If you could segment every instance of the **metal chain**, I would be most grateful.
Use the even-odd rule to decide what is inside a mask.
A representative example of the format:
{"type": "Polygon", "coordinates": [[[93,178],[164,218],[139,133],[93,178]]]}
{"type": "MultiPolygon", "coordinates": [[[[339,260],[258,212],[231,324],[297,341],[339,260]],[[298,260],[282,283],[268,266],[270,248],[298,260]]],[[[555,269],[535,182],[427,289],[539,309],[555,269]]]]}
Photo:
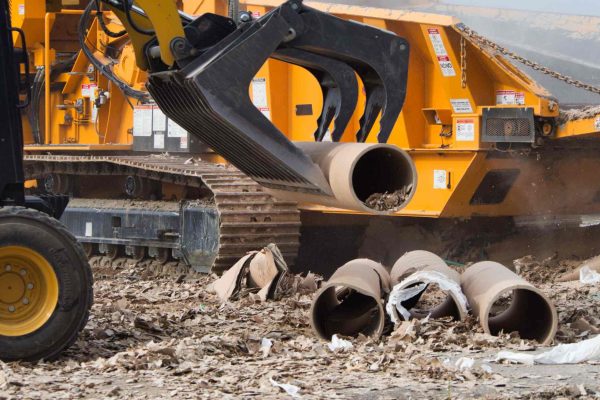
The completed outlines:
{"type": "Polygon", "coordinates": [[[461,36],[461,43],[460,41],[461,49],[461,54],[460,52],[461,60],[461,84],[463,89],[467,88],[467,59],[466,44],[466,40],[464,36],[461,36]]]}
{"type": "MultiPolygon", "coordinates": [[[[461,24],[456,25],[458,29],[479,45],[483,47],[489,47],[508,57],[533,69],[561,81],[571,85],[585,90],[600,95],[600,87],[594,86],[581,81],[553,70],[538,63],[527,59],[515,53],[480,35],[475,31],[461,23],[461,24]]],[[[462,53],[462,46],[461,48],[461,55],[462,53]]]]}

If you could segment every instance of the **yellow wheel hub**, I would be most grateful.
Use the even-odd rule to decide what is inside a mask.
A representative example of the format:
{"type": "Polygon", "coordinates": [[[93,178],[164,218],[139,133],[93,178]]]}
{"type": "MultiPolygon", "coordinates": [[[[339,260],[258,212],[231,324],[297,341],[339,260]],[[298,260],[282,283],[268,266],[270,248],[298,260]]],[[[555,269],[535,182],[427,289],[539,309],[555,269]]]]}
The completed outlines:
{"type": "Polygon", "coordinates": [[[51,265],[42,255],[31,249],[20,246],[6,246],[0,248],[0,336],[23,336],[35,332],[47,322],[55,311],[58,302],[59,286],[57,277],[51,265]]]}

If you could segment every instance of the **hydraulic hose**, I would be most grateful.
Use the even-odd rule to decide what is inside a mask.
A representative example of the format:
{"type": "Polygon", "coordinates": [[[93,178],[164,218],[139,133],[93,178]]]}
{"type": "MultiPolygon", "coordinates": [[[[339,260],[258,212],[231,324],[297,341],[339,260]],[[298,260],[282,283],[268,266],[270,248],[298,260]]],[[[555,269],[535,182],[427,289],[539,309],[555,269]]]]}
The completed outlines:
{"type": "Polygon", "coordinates": [[[91,13],[94,6],[94,1],[90,1],[80,19],[78,27],[78,37],[80,44],[82,50],[86,56],[97,70],[119,88],[126,96],[134,98],[140,101],[147,101],[150,95],[146,92],[134,89],[115,75],[109,65],[106,65],[96,58],[85,42],[87,27],[89,25],[91,13]]]}

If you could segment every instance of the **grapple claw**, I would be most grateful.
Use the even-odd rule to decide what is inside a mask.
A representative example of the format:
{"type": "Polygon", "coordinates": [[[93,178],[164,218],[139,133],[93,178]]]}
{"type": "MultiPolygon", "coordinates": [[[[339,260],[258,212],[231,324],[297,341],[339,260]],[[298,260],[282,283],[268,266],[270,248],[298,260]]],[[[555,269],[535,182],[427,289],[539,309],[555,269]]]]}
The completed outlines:
{"type": "Polygon", "coordinates": [[[360,141],[365,141],[379,114],[381,114],[378,142],[386,142],[403,106],[407,82],[409,47],[405,40],[392,33],[362,24],[344,20],[302,5],[301,0],[289,0],[257,20],[244,24],[208,50],[202,49],[200,56],[190,61],[181,70],[172,70],[151,74],[148,85],[149,90],[159,105],[168,116],[258,182],[270,188],[332,196],[329,183],[320,169],[308,156],[285,137],[251,102],[247,92],[250,82],[267,59],[272,56],[303,66],[316,76],[323,90],[324,104],[315,138],[321,141],[335,117],[332,140],[339,141],[354,111],[357,101],[357,73],[363,81],[367,96],[366,108],[361,123],[360,141]]]}
{"type": "Polygon", "coordinates": [[[323,141],[332,122],[335,117],[335,127],[331,134],[332,141],[338,142],[341,138],[355,110],[358,98],[358,83],[354,70],[343,62],[323,56],[292,48],[282,48],[273,54],[273,58],[303,67],[313,74],[321,86],[323,97],[323,109],[317,121],[318,127],[314,134],[315,141],[323,141]]]}

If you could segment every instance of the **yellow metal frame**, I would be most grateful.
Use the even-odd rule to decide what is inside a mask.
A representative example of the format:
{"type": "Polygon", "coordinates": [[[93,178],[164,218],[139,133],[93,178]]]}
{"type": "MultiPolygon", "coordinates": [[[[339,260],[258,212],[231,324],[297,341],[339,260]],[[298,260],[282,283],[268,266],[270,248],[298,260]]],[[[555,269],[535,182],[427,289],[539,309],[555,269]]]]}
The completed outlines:
{"type": "MultiPolygon", "coordinates": [[[[150,28],[154,29],[160,47],[161,59],[166,65],[170,66],[174,65],[175,60],[170,47],[172,40],[178,37],[185,37],[184,31],[181,22],[175,1],[137,0],[134,3],[147,13],[145,18],[132,13],[132,18],[136,24],[146,29],[150,28]]],[[[105,3],[110,10],[118,17],[127,30],[135,50],[138,66],[143,70],[147,70],[148,66],[144,52],[145,46],[152,37],[138,32],[130,25],[123,11],[115,7],[105,3]]]]}
{"type": "Polygon", "coordinates": [[[5,246],[0,248],[0,336],[16,337],[30,334],[36,331],[49,321],[57,306],[59,295],[59,284],[57,276],[49,262],[40,254],[32,249],[20,246],[5,246]]]}
{"type": "MultiPolygon", "coordinates": [[[[493,159],[488,157],[492,144],[481,142],[479,132],[484,108],[531,107],[537,117],[558,118],[559,110],[549,93],[529,77],[506,60],[465,37],[456,26],[459,21],[452,17],[415,12],[305,1],[306,5],[338,16],[392,31],[408,39],[411,45],[409,68],[408,95],[402,112],[388,142],[409,151],[417,167],[419,180],[415,196],[407,208],[396,214],[400,216],[449,217],[480,215],[515,215],[535,213],[538,208],[525,204],[531,182],[544,181],[544,173],[526,158],[493,159]],[[471,198],[488,172],[512,167],[523,170],[503,204],[479,205],[470,204],[471,198]],[[456,76],[443,76],[430,35],[431,30],[437,31],[456,72],[456,76]],[[496,92],[508,90],[523,94],[523,104],[510,106],[496,104],[496,92]],[[473,140],[457,140],[456,131],[465,120],[473,125],[473,140]],[[472,106],[471,112],[456,112],[451,103],[451,99],[463,99],[472,106]],[[466,49],[466,86],[462,82],[461,43],[466,49]],[[446,178],[445,186],[434,185],[434,177],[443,174],[446,178]],[[444,136],[448,130],[454,134],[444,136]]],[[[78,126],[60,125],[62,112],[53,108],[63,100],[57,92],[50,92],[47,84],[46,129],[47,146],[27,146],[26,151],[102,151],[131,150],[132,113],[120,92],[113,88],[109,105],[99,111],[99,124],[104,136],[97,137],[93,123],[82,121],[78,126]]],[[[311,141],[316,125],[316,116],[296,115],[293,109],[300,104],[310,104],[314,110],[320,110],[322,103],[321,89],[313,76],[302,68],[269,59],[256,76],[265,84],[267,95],[267,109],[263,111],[291,141],[311,141]]],[[[162,60],[171,65],[170,41],[183,33],[174,1],[136,0],[136,4],[146,11],[148,18],[133,14],[135,22],[146,29],[155,29],[158,36],[162,60]]],[[[141,85],[145,77],[134,65],[147,70],[144,49],[150,37],[133,31],[122,12],[111,8],[121,24],[112,17],[116,29],[127,28],[133,45],[125,47],[115,71],[131,83],[141,85]]],[[[600,129],[595,117],[563,123],[552,140],[578,136],[598,137],[600,129]]],[[[222,0],[186,0],[183,5],[186,12],[226,12],[226,2],[222,0]]],[[[69,101],[82,97],[78,87],[87,77],[63,74],[57,81],[64,81],[63,97],[69,101]]],[[[242,0],[246,9],[259,16],[280,5],[282,0],[242,0]]],[[[365,100],[364,94],[360,90],[357,109],[342,140],[353,141],[365,100]]],[[[50,65],[54,59],[54,52],[50,45],[53,13],[46,13],[45,65],[50,65]]],[[[554,189],[548,186],[531,194],[541,198],[546,210],[566,211],[558,204],[543,202],[554,189]]],[[[94,24],[87,39],[99,47],[112,42],[94,24]]],[[[73,70],[81,75],[88,63],[81,54],[73,70]]],[[[347,212],[307,204],[304,208],[328,212],[347,212]]],[[[33,21],[25,20],[27,24],[39,26],[39,10],[32,10],[33,21]]],[[[579,203],[572,205],[593,213],[595,203],[590,200],[590,205],[579,203]]],[[[579,183],[595,187],[585,174],[578,173],[579,183]]],[[[98,75],[95,81],[106,90],[110,89],[105,79],[98,75]]],[[[574,170],[568,159],[557,161],[568,171],[574,170]]],[[[587,163],[596,169],[594,161],[590,158],[587,163]]],[[[372,132],[368,141],[374,141],[376,135],[372,132]]],[[[561,179],[561,184],[570,185],[567,179],[561,179]]],[[[568,153],[576,160],[576,153],[568,153]]]]}

